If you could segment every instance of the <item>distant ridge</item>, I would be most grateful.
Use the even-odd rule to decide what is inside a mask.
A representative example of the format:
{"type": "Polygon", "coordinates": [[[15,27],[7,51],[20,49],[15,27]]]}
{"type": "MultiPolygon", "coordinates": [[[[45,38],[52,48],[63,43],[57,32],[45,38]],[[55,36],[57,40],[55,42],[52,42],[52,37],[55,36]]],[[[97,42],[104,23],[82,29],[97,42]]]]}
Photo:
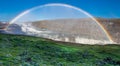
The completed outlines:
{"type": "MultiPolygon", "coordinates": [[[[106,19],[106,18],[96,18],[97,21],[99,21],[110,34],[113,39],[115,42],[120,43],[120,19],[119,18],[112,18],[113,19],[109,18],[109,19],[106,19]]],[[[62,20],[67,20],[68,21],[70,20],[71,21],[72,20],[90,21],[90,19],[89,18],[82,18],[82,19],[56,19],[56,21],[62,21],[62,20]]],[[[0,22],[0,29],[3,29],[5,25],[5,23],[4,24],[2,22],[0,22]]],[[[41,22],[41,21],[37,21],[33,23],[33,22],[29,22],[37,26],[39,24],[39,22],[41,22]]],[[[21,32],[21,29],[20,26],[18,26],[21,32]]],[[[42,20],[46,22],[46,21],[49,21],[49,20],[42,20]]],[[[16,27],[18,27],[14,25],[14,26],[12,26],[14,28],[14,26],[16,27]]],[[[43,27],[41,26],[42,28],[44,28],[44,26],[43,27]]],[[[2,32],[1,30],[0,32],[2,32]]],[[[19,31],[19,30],[18,30],[19,31]]],[[[15,31],[14,32],[15,32],[15,31]]]]}
{"type": "MultiPolygon", "coordinates": [[[[111,36],[113,40],[114,41],[118,43],[120,43],[120,18],[94,18],[99,22],[100,22],[109,33],[111,36]]],[[[85,18],[81,19],[59,19],[56,21],[67,20],[71,20],[69,21],[73,20],[77,20],[86,21],[91,21],[91,19],[89,18],[85,18]]],[[[33,24],[37,26],[39,23],[40,22],[42,21],[37,21],[33,23],[33,24]]],[[[46,22],[46,21],[50,21],[48,20],[42,20],[46,22]]],[[[43,26],[43,28],[44,28],[44,27],[43,26]]]]}

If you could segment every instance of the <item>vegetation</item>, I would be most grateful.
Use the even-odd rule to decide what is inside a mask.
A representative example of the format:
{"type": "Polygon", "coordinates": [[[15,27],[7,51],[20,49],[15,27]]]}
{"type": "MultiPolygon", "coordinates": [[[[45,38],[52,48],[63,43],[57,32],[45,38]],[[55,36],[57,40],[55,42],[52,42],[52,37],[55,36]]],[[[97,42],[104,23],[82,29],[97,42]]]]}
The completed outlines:
{"type": "Polygon", "coordinates": [[[57,42],[50,40],[42,38],[26,36],[14,35],[0,34],[0,66],[120,66],[120,45],[88,45],[76,44],[61,42],[57,42]]]}

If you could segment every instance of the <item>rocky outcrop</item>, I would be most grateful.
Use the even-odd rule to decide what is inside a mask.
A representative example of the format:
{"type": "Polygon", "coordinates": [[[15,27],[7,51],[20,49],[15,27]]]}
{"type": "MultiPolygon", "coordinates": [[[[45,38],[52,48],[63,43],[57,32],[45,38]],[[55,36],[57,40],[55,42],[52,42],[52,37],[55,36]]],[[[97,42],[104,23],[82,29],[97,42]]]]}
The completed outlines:
{"type": "MultiPolygon", "coordinates": [[[[31,33],[36,35],[39,34],[43,34],[40,36],[45,35],[45,36],[50,38],[52,37],[53,39],[60,40],[68,41],[69,39],[65,37],[66,38],[62,39],[63,38],[61,33],[60,36],[57,37],[61,37],[59,39],[55,36],[57,36],[56,33],[51,34],[49,31],[48,33],[44,31],[47,29],[53,30],[57,31],[59,29],[60,31],[59,27],[63,29],[61,30],[63,31],[70,32],[71,30],[71,33],[76,33],[80,32],[82,34],[87,35],[89,34],[86,34],[90,32],[85,32],[83,31],[87,29],[81,29],[81,31],[75,31],[78,30],[82,27],[71,26],[73,27],[69,30],[68,26],[65,25],[66,21],[72,21],[69,23],[73,23],[71,24],[67,23],[70,25],[74,25],[73,24],[78,26],[80,25],[79,22],[84,22],[88,23],[91,22],[91,19],[60,19],[58,20],[53,20],[49,21],[49,20],[42,21],[32,22],[32,25],[34,25],[34,28],[40,30],[38,29],[41,28],[42,28],[42,30],[35,32],[37,31],[33,29],[28,25],[30,24],[26,25],[28,24],[20,25],[14,24],[10,25],[7,32],[17,34],[26,34],[27,31],[28,35],[30,33],[31,35],[31,33]],[[65,29],[63,28],[67,28],[67,31],[65,29]],[[51,36],[48,36],[49,33],[51,36]],[[40,28],[36,28],[37,27],[39,27],[40,28]],[[82,30],[83,32],[83,33],[81,32],[82,30]],[[57,22],[59,23],[56,23],[57,22]],[[55,24],[52,24],[53,23],[55,24]]],[[[100,18],[96,18],[98,22],[99,21],[101,23],[111,36],[114,42],[120,43],[120,19],[108,19],[100,18]]],[[[4,29],[4,28],[7,24],[4,23],[4,24],[0,22],[0,29],[4,29]]],[[[6,31],[2,30],[0,30],[1,33],[6,33],[6,31]]],[[[79,37],[75,40],[78,41],[79,41],[78,39],[79,37]]],[[[71,41],[73,40],[72,38],[71,41]]],[[[82,24],[81,26],[83,26],[82,24]]],[[[98,31],[97,33],[99,33],[98,31]]],[[[92,32],[91,34],[93,34],[92,32]]],[[[69,37],[68,35],[67,37],[69,37]]]]}
{"type": "Polygon", "coordinates": [[[97,17],[97,19],[104,27],[109,33],[111,36],[113,40],[114,41],[118,43],[120,43],[120,19],[106,19],[100,18],[98,19],[97,17]]]}

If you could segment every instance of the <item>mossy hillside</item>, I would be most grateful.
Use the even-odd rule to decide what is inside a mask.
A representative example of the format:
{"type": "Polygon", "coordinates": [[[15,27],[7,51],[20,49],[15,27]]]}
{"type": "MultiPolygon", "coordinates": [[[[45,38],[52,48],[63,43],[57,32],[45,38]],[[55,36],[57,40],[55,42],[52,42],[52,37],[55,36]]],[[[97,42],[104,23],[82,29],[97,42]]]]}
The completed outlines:
{"type": "Polygon", "coordinates": [[[0,34],[0,66],[34,66],[120,66],[120,45],[88,45],[76,44],[72,43],[58,42],[42,38],[38,37],[25,36],[15,35],[0,34]]]}

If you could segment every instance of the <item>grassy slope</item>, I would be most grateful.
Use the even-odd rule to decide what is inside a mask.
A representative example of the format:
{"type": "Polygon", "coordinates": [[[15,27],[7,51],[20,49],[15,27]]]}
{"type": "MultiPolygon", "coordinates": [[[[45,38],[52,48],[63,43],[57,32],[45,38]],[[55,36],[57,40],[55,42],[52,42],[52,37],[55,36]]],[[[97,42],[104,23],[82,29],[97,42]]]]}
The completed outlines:
{"type": "Polygon", "coordinates": [[[0,34],[0,66],[21,66],[19,65],[26,66],[120,66],[120,45],[107,45],[103,46],[97,45],[79,45],[68,43],[57,42],[41,38],[26,36],[8,35],[0,34]]]}

